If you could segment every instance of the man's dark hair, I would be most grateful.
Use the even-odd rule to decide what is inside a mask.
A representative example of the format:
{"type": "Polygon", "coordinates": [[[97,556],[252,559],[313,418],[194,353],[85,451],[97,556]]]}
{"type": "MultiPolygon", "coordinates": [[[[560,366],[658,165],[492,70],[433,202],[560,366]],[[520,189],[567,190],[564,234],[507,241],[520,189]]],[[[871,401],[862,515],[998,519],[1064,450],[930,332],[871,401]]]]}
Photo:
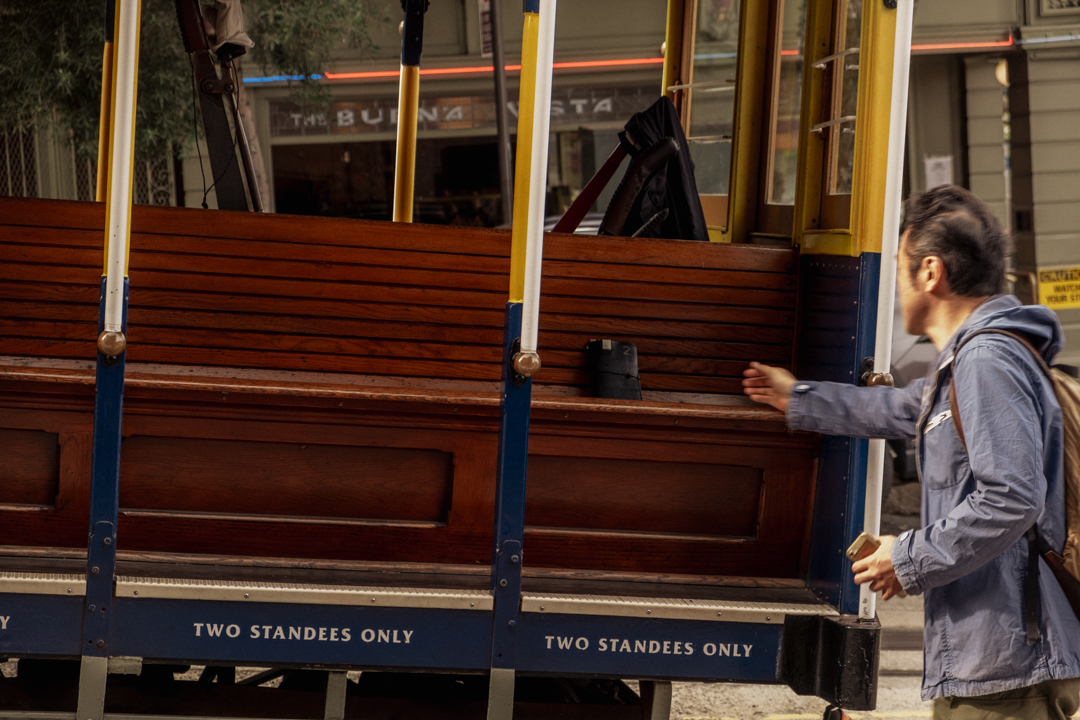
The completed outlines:
{"type": "Polygon", "coordinates": [[[923,259],[930,256],[940,257],[944,265],[949,288],[958,295],[976,297],[1001,293],[1004,288],[1006,237],[999,223],[986,203],[964,188],[950,185],[938,187],[909,198],[905,205],[906,213],[902,231],[909,233],[905,246],[912,279],[916,277],[923,259]]]}

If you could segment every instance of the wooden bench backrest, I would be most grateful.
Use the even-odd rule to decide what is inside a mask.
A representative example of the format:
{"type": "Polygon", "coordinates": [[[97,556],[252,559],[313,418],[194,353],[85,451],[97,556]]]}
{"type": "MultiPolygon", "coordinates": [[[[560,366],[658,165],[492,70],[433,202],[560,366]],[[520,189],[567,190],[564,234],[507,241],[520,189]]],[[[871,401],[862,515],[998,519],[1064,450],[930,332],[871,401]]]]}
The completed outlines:
{"type": "MultiPolygon", "coordinates": [[[[128,361],[489,382],[499,380],[504,307],[507,299],[510,232],[490,230],[136,206],[133,212],[128,361]]],[[[790,366],[794,341],[797,261],[793,250],[662,240],[602,238],[552,234],[545,239],[539,345],[544,367],[536,381],[545,387],[575,394],[587,385],[584,345],[592,338],[612,338],[638,345],[642,390],[738,394],[741,372],[750,359],[790,366]]],[[[90,360],[95,354],[104,218],[103,204],[0,198],[0,354],[90,360]]]]}

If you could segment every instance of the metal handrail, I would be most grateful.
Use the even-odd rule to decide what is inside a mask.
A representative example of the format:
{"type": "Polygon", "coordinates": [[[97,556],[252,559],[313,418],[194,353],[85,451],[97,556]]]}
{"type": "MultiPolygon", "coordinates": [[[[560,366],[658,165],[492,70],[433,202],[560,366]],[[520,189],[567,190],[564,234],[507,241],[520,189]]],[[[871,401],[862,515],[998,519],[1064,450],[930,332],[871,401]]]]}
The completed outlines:
{"type": "MultiPolygon", "coordinates": [[[[735,80],[731,79],[726,79],[722,80],[717,80],[676,84],[668,86],[668,91],[674,91],[684,89],[719,86],[730,86],[730,90],[734,90],[734,86],[735,80]]],[[[728,87],[724,87],[723,89],[729,89],[728,87]]]]}
{"type": "Polygon", "coordinates": [[[809,129],[809,132],[814,133],[821,133],[826,128],[832,126],[855,121],[857,116],[844,116],[835,119],[816,124],[809,129]]]}
{"type": "Polygon", "coordinates": [[[817,69],[824,69],[830,63],[847,56],[860,53],[859,47],[849,48],[825,57],[813,63],[812,66],[817,69]]]}

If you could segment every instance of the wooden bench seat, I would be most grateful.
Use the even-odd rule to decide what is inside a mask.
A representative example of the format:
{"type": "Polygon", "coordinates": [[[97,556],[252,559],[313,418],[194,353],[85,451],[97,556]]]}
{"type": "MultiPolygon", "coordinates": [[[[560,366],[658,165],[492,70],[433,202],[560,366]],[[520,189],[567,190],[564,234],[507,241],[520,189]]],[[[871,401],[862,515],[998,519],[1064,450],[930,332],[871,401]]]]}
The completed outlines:
{"type": "MultiPolygon", "coordinates": [[[[121,479],[120,546],[132,551],[478,565],[490,562],[503,317],[508,283],[508,232],[138,207],[133,214],[128,358],[121,479]]],[[[738,395],[740,374],[750,358],[790,365],[796,337],[796,257],[794,251],[697,243],[550,235],[546,240],[539,348],[544,364],[534,389],[526,523],[528,563],[533,567],[712,576],[797,577],[804,565],[813,483],[813,437],[786,433],[779,413],[750,405],[738,395]],[[602,400],[588,397],[584,345],[603,336],[638,345],[643,401],[602,400]]],[[[0,440],[14,461],[0,470],[0,545],[76,547],[85,543],[103,213],[102,205],[0,199],[0,440]]]]}

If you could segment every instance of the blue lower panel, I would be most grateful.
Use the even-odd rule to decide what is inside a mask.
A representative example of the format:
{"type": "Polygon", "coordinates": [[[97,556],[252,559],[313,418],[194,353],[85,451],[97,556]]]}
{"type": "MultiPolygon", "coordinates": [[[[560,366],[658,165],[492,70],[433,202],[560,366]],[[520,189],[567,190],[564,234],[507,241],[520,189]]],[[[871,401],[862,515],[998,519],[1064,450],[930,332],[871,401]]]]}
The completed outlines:
{"type": "Polygon", "coordinates": [[[84,604],[82,596],[71,596],[0,593],[0,656],[54,655],[79,655],[81,651],[82,619],[84,604]]]}
{"type": "Polygon", "coordinates": [[[487,612],[426,609],[256,603],[242,605],[232,602],[116,598],[111,655],[137,656],[145,658],[232,662],[338,665],[463,670],[488,669],[491,643],[491,615],[487,612]]]}
{"type": "Polygon", "coordinates": [[[635,678],[777,682],[782,625],[641,619],[603,616],[524,613],[521,617],[517,671],[635,678]]]}

